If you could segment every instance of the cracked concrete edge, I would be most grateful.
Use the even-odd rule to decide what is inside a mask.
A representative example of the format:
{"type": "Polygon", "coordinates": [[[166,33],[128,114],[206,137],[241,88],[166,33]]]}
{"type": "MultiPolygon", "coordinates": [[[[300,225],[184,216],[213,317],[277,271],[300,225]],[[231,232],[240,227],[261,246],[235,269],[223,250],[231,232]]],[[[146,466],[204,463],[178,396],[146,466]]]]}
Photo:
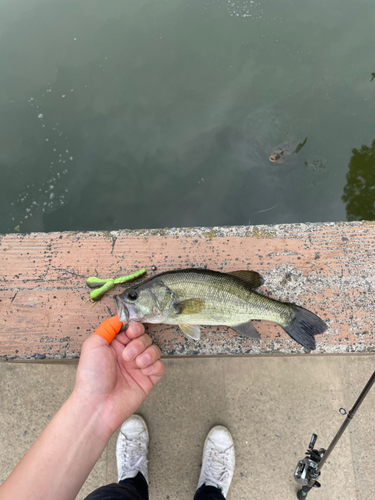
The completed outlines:
{"type": "MultiPolygon", "coordinates": [[[[114,246],[117,237],[121,235],[138,236],[172,236],[195,237],[205,237],[209,238],[234,236],[239,237],[273,238],[282,237],[298,237],[304,234],[313,232],[318,229],[333,227],[333,226],[346,228],[363,227],[375,227],[375,221],[353,221],[351,222],[343,221],[341,222],[323,222],[313,223],[309,222],[303,223],[284,224],[248,226],[227,226],[168,228],[132,229],[85,231],[71,231],[40,233],[35,232],[27,233],[9,233],[21,237],[38,235],[43,234],[52,236],[59,234],[78,235],[82,237],[86,234],[89,236],[105,236],[112,239],[114,246]]],[[[8,234],[0,233],[0,242],[8,234]]]]}

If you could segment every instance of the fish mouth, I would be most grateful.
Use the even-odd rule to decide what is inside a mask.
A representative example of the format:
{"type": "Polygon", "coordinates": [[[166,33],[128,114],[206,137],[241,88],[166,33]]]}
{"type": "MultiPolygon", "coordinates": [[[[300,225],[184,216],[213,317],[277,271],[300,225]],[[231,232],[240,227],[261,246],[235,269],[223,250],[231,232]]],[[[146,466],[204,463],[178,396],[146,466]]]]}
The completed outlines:
{"type": "Polygon", "coordinates": [[[116,304],[117,312],[118,317],[120,322],[122,322],[124,327],[128,322],[129,320],[129,314],[128,310],[125,306],[124,302],[119,295],[118,295],[114,297],[114,299],[116,304]]]}
{"type": "Polygon", "coordinates": [[[121,295],[115,295],[114,298],[116,304],[117,310],[117,314],[120,322],[122,322],[123,326],[120,331],[125,331],[130,324],[141,320],[134,309],[131,304],[126,303],[121,297],[121,295]]]}
{"type": "Polygon", "coordinates": [[[276,162],[276,158],[275,157],[271,155],[269,158],[270,161],[272,162],[276,162]]]}

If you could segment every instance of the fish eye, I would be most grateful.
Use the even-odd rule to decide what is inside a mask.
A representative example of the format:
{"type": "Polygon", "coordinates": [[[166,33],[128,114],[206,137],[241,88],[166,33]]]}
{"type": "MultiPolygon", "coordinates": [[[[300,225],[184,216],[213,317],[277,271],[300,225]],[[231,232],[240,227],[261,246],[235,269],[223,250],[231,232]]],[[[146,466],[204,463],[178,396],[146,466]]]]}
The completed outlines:
{"type": "Polygon", "coordinates": [[[138,293],[134,290],[130,290],[132,291],[129,291],[127,295],[128,299],[132,300],[136,300],[138,297],[138,293]]]}

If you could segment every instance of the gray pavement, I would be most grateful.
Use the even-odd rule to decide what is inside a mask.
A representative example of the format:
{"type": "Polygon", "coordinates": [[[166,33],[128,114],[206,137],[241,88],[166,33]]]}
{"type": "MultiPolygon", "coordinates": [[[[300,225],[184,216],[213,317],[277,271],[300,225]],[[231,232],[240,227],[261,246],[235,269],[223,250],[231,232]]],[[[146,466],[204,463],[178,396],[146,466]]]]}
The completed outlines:
{"type": "MultiPolygon", "coordinates": [[[[298,459],[302,458],[312,432],[319,434],[318,447],[327,447],[344,418],[337,412],[340,407],[350,408],[375,368],[375,356],[370,355],[344,356],[245,357],[167,359],[167,374],[139,410],[148,423],[151,438],[149,454],[149,483],[151,500],[193,499],[199,475],[203,442],[208,431],[215,424],[225,424],[233,434],[236,451],[236,471],[227,499],[295,499],[296,486],[293,479],[293,472],[298,459]]],[[[69,394],[74,384],[76,365],[26,364],[0,363],[0,483],[5,479],[69,394]]],[[[312,500],[369,500],[374,498],[375,448],[375,434],[373,416],[375,405],[375,387],[365,401],[323,470],[321,490],[313,490],[308,497],[312,500]]],[[[82,499],[92,490],[102,485],[116,480],[115,435],[110,441],[77,498],[82,499]]]]}

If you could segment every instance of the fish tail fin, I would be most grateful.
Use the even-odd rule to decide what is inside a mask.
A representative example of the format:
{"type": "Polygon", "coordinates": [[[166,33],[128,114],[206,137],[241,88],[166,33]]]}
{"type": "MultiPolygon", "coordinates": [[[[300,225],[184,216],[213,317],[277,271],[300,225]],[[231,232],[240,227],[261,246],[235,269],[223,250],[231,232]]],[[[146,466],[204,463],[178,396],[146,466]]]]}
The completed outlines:
{"type": "Polygon", "coordinates": [[[316,347],[314,335],[323,333],[327,328],[326,323],[316,315],[310,311],[302,307],[294,305],[295,316],[291,324],[283,327],[286,332],[297,342],[307,349],[312,350],[316,347]]]}

